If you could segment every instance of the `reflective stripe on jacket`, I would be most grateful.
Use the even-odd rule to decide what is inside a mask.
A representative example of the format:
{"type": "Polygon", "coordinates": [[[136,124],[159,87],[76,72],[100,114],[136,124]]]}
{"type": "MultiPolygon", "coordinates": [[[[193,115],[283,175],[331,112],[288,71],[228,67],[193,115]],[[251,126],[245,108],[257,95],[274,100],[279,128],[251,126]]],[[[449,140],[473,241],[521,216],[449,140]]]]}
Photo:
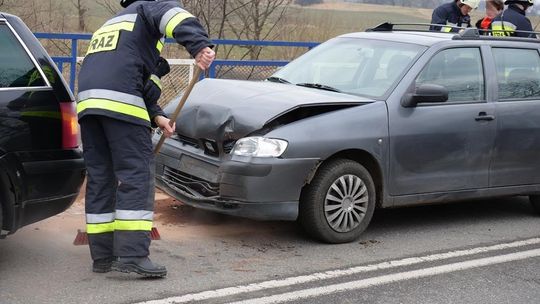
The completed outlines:
{"type": "Polygon", "coordinates": [[[77,112],[80,119],[86,115],[102,115],[121,120],[142,125],[149,126],[153,108],[148,110],[144,88],[149,81],[158,61],[166,37],[173,38],[180,44],[186,47],[187,51],[194,57],[203,48],[213,46],[205,30],[196,18],[181,7],[179,1],[174,0],[151,1],[144,1],[136,2],[120,12],[94,33],[90,42],[88,50],[79,74],[77,112]]]}

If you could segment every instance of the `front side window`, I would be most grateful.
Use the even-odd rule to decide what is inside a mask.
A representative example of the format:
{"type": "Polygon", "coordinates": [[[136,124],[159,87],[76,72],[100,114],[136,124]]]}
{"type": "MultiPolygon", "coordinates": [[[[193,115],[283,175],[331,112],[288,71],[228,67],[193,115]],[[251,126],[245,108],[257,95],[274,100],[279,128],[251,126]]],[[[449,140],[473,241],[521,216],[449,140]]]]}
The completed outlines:
{"type": "Polygon", "coordinates": [[[493,48],[493,53],[496,65],[499,93],[499,100],[503,101],[521,99],[540,98],[540,57],[537,50],[525,49],[493,48]]]}
{"type": "Polygon", "coordinates": [[[43,78],[23,47],[21,45],[10,29],[6,24],[0,23],[0,88],[34,87],[45,86],[46,84],[43,78]]]}
{"type": "Polygon", "coordinates": [[[448,88],[449,96],[448,102],[462,102],[481,101],[485,100],[484,76],[483,71],[482,60],[479,48],[456,48],[444,50],[436,54],[424,68],[416,80],[416,86],[423,84],[436,84],[448,88]]]}

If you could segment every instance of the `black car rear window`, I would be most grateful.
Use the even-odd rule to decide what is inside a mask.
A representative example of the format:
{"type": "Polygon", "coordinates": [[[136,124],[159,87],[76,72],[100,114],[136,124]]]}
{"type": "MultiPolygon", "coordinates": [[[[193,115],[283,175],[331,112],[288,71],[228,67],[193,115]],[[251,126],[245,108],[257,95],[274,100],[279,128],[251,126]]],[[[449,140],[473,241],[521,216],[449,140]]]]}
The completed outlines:
{"type": "Polygon", "coordinates": [[[0,23],[0,88],[29,87],[33,87],[46,86],[45,81],[25,50],[8,26],[4,23],[0,23]]]}

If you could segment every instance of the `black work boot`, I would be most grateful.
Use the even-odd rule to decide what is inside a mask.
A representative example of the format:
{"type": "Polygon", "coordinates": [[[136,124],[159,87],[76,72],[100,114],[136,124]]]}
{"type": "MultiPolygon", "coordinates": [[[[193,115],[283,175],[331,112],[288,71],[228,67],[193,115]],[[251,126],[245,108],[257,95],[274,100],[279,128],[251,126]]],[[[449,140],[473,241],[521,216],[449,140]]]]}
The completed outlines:
{"type": "Polygon", "coordinates": [[[127,273],[133,272],[141,275],[147,277],[163,277],[167,275],[167,271],[165,266],[159,265],[154,263],[147,257],[121,257],[112,263],[112,270],[127,273]]]}
{"type": "Polygon", "coordinates": [[[113,257],[108,258],[97,259],[95,261],[94,259],[92,268],[93,272],[98,273],[106,273],[111,271],[112,269],[111,270],[112,262],[117,259],[113,257]]]}

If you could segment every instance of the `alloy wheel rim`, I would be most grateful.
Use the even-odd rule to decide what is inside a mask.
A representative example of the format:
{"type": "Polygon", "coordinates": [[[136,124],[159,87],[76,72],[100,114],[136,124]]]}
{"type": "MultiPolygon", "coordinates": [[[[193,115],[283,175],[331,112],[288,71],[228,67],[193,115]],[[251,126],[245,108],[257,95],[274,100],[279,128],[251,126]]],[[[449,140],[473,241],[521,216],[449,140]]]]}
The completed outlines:
{"type": "Polygon", "coordinates": [[[369,200],[369,196],[366,185],[358,176],[352,175],[344,175],[335,180],[330,187],[326,195],[324,205],[325,218],[333,230],[342,233],[350,232],[360,225],[364,218],[367,210],[367,205],[369,200]]]}

